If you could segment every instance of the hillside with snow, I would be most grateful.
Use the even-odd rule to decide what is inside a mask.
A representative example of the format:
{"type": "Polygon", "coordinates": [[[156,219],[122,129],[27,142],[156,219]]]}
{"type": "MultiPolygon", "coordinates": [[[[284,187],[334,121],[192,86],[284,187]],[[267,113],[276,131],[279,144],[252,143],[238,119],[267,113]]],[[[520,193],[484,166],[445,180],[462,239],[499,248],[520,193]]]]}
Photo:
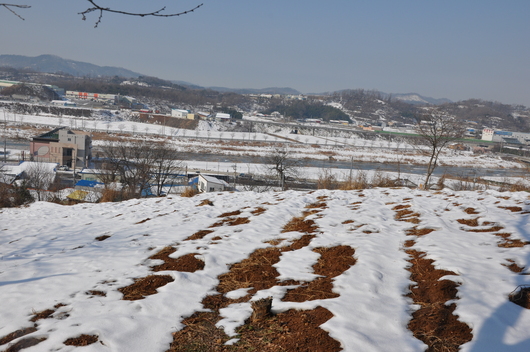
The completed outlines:
{"type": "Polygon", "coordinates": [[[530,198],[527,193],[427,191],[383,188],[354,191],[276,192],[263,193],[243,192],[199,195],[191,198],[173,197],[129,200],[125,202],[63,206],[39,201],[23,208],[0,209],[0,351],[77,351],[80,345],[86,351],[248,351],[252,348],[265,351],[424,351],[429,345],[433,351],[530,351],[530,311],[509,301],[508,295],[520,285],[529,285],[530,198]],[[260,317],[252,317],[254,302],[272,296],[272,311],[260,317]]]}

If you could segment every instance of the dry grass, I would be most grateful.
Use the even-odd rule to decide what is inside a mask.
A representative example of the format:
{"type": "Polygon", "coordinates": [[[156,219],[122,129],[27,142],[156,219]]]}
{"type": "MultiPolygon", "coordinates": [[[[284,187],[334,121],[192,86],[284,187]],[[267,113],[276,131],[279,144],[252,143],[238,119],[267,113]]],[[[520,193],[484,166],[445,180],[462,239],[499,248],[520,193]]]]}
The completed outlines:
{"type": "Polygon", "coordinates": [[[213,232],[213,230],[202,230],[197,232],[185,239],[186,240],[196,240],[201,239],[205,236],[213,232]]]}
{"type": "Polygon", "coordinates": [[[317,231],[318,227],[313,220],[310,219],[306,220],[305,217],[294,217],[284,226],[281,232],[287,232],[296,231],[304,233],[313,233],[317,231]]]}
{"type": "Polygon", "coordinates": [[[84,334],[77,337],[68,339],[63,342],[65,345],[76,346],[87,346],[94,343],[98,341],[98,336],[94,335],[88,335],[84,334]]]}
{"type": "Polygon", "coordinates": [[[507,259],[507,261],[511,264],[503,264],[501,265],[505,266],[513,272],[516,273],[520,273],[525,269],[524,265],[523,267],[517,265],[514,260],[510,259],[507,259]]]}
{"type": "Polygon", "coordinates": [[[110,188],[106,188],[102,191],[102,195],[99,201],[100,203],[109,202],[118,202],[130,199],[130,197],[127,197],[125,193],[123,191],[110,188]]]}
{"type": "Polygon", "coordinates": [[[479,214],[479,212],[477,212],[474,208],[470,207],[467,208],[463,211],[470,215],[479,214]]]}
{"type": "Polygon", "coordinates": [[[406,234],[410,236],[415,236],[420,237],[428,234],[436,230],[431,228],[426,228],[418,229],[416,226],[412,228],[407,230],[406,229],[406,234]]]}
{"type": "Polygon", "coordinates": [[[252,214],[256,216],[260,215],[266,211],[266,209],[262,207],[257,207],[255,210],[251,211],[252,214]]]}
{"type": "Polygon", "coordinates": [[[478,217],[477,218],[471,219],[457,219],[457,221],[458,223],[472,227],[474,227],[479,226],[478,217]]]}
{"type": "Polygon", "coordinates": [[[181,197],[192,197],[198,194],[199,193],[196,188],[192,187],[186,187],[184,191],[184,192],[181,193],[181,197]]]}
{"type": "Polygon", "coordinates": [[[30,327],[22,329],[21,329],[8,334],[0,339],[0,345],[3,345],[8,343],[20,337],[27,335],[36,331],[37,331],[37,327],[30,327]]]}
{"type": "Polygon", "coordinates": [[[204,205],[213,206],[214,204],[214,203],[208,199],[204,199],[204,200],[200,202],[197,206],[206,206],[204,205]]]}
{"type": "Polygon", "coordinates": [[[521,212],[523,209],[521,207],[517,206],[499,206],[499,208],[508,210],[512,212],[521,212]]]}
{"type": "Polygon", "coordinates": [[[142,278],[135,279],[134,283],[128,286],[120,288],[117,290],[123,293],[123,300],[137,300],[142,299],[149,295],[156,294],[157,290],[156,289],[174,281],[172,277],[168,275],[149,275],[149,276],[142,278]]]}

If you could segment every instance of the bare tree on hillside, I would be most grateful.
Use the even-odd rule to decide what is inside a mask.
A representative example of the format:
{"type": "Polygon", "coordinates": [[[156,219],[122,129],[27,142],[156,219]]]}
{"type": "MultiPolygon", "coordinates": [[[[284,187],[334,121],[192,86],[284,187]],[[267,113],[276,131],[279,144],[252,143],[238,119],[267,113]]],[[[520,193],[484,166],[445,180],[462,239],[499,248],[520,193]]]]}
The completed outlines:
{"type": "Polygon", "coordinates": [[[43,163],[33,162],[25,171],[25,181],[28,188],[33,188],[37,195],[37,201],[43,201],[48,200],[47,194],[50,194],[47,191],[53,183],[55,179],[55,172],[51,170],[47,163],[43,163]]]}
{"type": "Polygon", "coordinates": [[[460,138],[464,135],[464,128],[461,122],[457,121],[454,117],[451,117],[439,112],[434,112],[431,114],[422,116],[418,122],[416,128],[422,142],[427,146],[428,150],[429,160],[424,184],[424,188],[428,189],[430,186],[429,182],[432,175],[437,166],[439,156],[442,150],[452,142],[460,138]]]}
{"type": "MultiPolygon", "coordinates": [[[[176,13],[163,13],[167,10],[165,6],[155,11],[147,12],[131,12],[102,6],[96,3],[96,0],[85,0],[89,3],[89,7],[84,11],[77,14],[82,15],[82,20],[86,20],[87,15],[93,12],[99,13],[99,17],[95,24],[96,28],[100,24],[104,13],[113,13],[122,15],[142,17],[152,16],[153,17],[176,17],[193,12],[204,4],[202,3],[190,9],[176,13]]],[[[0,7],[4,7],[18,17],[23,20],[25,19],[19,15],[17,11],[19,9],[26,9],[32,7],[28,5],[20,5],[4,3],[0,3],[0,7]]]]}
{"type": "Polygon", "coordinates": [[[153,195],[159,196],[163,194],[163,190],[165,186],[174,186],[177,175],[182,169],[182,162],[176,159],[176,150],[170,146],[158,142],[136,141],[134,142],[118,142],[108,145],[103,148],[103,153],[106,160],[102,173],[100,177],[106,188],[115,183],[119,182],[122,186],[120,194],[121,198],[133,198],[151,195],[151,189],[155,190],[153,195]]]}
{"type": "Polygon", "coordinates": [[[286,189],[285,181],[290,178],[295,178],[298,174],[298,170],[301,165],[300,161],[292,158],[291,152],[284,146],[280,147],[277,147],[268,154],[265,158],[268,170],[276,174],[279,180],[281,188],[284,190],[286,189]]]}
{"type": "Polygon", "coordinates": [[[177,179],[182,172],[185,164],[180,160],[176,160],[177,152],[172,146],[161,143],[152,143],[151,152],[153,155],[152,159],[151,172],[152,181],[155,185],[154,190],[156,196],[162,196],[164,188],[169,187],[168,193],[174,185],[178,182],[177,179]]]}

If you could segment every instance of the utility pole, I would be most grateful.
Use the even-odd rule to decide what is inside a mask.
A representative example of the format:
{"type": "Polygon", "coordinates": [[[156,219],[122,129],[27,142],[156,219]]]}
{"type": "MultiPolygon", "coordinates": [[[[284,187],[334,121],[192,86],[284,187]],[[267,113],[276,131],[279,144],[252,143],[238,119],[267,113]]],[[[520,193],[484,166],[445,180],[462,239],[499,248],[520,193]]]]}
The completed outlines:
{"type": "Polygon", "coordinates": [[[5,107],[3,111],[4,113],[4,163],[8,162],[7,161],[7,122],[5,109],[5,107]]]}
{"type": "Polygon", "coordinates": [[[234,175],[234,179],[233,186],[234,190],[236,189],[236,185],[237,169],[237,164],[235,164],[233,165],[234,175]]]}

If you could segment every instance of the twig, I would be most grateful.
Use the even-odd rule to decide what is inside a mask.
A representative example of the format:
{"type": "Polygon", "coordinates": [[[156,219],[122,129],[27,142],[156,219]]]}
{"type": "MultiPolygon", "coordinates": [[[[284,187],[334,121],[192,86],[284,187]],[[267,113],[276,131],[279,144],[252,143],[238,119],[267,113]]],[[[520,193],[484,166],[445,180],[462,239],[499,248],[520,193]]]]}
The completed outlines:
{"type": "Polygon", "coordinates": [[[4,7],[11,12],[16,16],[23,20],[26,20],[21,16],[16,12],[10,7],[23,8],[31,8],[31,6],[27,5],[22,5],[10,4],[0,3],[0,6],[2,6],[4,7]]]}
{"type": "Polygon", "coordinates": [[[90,13],[95,11],[99,11],[99,16],[97,21],[94,27],[97,28],[102,19],[103,13],[108,12],[120,14],[125,15],[143,17],[149,16],[160,17],[174,17],[184,15],[193,12],[204,4],[202,3],[191,9],[182,12],[169,14],[163,14],[162,12],[166,10],[166,6],[156,11],[145,13],[137,13],[118,10],[115,10],[107,7],[103,7],[95,3],[95,0],[86,0],[94,6],[82,12],[78,13],[82,16],[82,20],[86,20],[86,15],[90,13]]]}

